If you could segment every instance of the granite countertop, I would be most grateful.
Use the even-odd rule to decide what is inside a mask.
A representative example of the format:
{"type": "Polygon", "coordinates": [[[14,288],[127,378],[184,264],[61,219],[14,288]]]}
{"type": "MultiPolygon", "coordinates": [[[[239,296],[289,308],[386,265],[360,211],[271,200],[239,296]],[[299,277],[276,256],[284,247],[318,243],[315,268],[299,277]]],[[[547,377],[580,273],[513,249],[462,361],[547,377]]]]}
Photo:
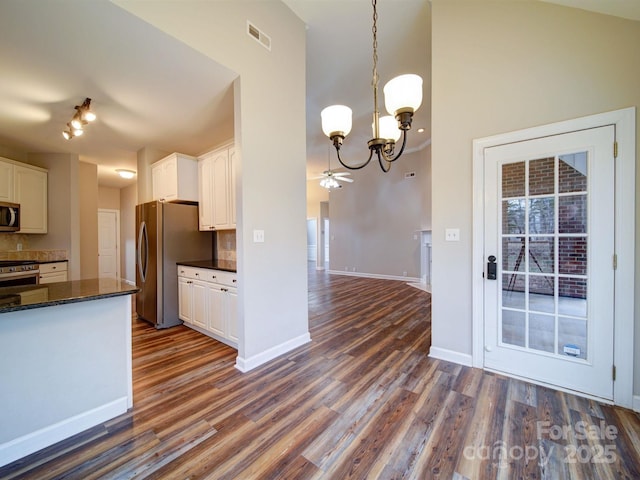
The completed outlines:
{"type": "Polygon", "coordinates": [[[217,270],[231,272],[236,273],[237,269],[236,262],[228,260],[202,260],[198,261],[183,261],[177,262],[177,265],[217,270]]]}
{"type": "Polygon", "coordinates": [[[128,284],[123,281],[114,279],[87,279],[38,285],[29,285],[0,288],[0,313],[12,312],[56,305],[74,303],[132,294],[141,291],[137,286],[128,284]]]}

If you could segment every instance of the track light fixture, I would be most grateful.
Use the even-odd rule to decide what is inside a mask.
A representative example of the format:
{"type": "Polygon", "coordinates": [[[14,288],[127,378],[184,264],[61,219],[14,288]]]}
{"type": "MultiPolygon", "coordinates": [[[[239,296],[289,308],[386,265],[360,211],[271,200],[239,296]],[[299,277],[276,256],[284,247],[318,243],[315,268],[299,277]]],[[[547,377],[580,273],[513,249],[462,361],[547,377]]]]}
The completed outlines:
{"type": "Polygon", "coordinates": [[[71,120],[67,125],[67,129],[62,132],[63,137],[67,140],[69,140],[75,137],[83,134],[83,126],[96,119],[96,115],[90,109],[91,98],[86,98],[82,104],[82,105],[74,107],[76,111],[71,120]]]}
{"type": "Polygon", "coordinates": [[[342,105],[335,105],[325,108],[321,113],[323,131],[331,140],[336,150],[339,162],[346,168],[354,170],[363,168],[370,162],[375,152],[381,168],[384,172],[388,172],[392,163],[401,156],[405,148],[407,131],[411,129],[412,118],[414,113],[420,106],[422,102],[422,78],[414,74],[401,75],[390,80],[384,87],[385,103],[389,116],[381,117],[378,108],[377,35],[377,23],[378,15],[376,5],[376,0],[372,0],[373,12],[373,68],[372,77],[374,111],[373,116],[373,138],[367,143],[370,150],[369,158],[363,163],[355,166],[345,164],[340,155],[340,149],[344,139],[351,130],[352,122],[352,112],[349,107],[342,105]],[[402,134],[403,139],[400,150],[395,154],[395,145],[402,134]]]}

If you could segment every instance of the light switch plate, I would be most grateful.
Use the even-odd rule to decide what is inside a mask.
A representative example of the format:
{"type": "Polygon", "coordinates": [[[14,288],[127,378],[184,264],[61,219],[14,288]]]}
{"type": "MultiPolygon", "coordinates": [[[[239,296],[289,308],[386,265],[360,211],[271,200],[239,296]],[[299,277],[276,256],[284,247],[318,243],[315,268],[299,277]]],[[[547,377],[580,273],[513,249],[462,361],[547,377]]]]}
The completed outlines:
{"type": "Polygon", "coordinates": [[[448,241],[459,241],[460,239],[460,229],[454,228],[447,228],[445,231],[445,240],[448,241]]]}
{"type": "Polygon", "coordinates": [[[264,230],[253,230],[253,237],[254,243],[264,243],[265,239],[265,237],[264,230]]]}

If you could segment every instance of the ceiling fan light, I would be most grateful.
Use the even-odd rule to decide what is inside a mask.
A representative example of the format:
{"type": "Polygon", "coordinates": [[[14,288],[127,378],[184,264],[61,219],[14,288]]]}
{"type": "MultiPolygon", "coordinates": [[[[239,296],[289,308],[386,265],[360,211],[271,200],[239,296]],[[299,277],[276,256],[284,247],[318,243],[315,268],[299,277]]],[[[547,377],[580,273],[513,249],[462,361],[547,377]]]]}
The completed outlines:
{"type": "Polygon", "coordinates": [[[330,138],[337,134],[341,135],[345,137],[350,133],[352,126],[352,111],[349,107],[342,105],[333,105],[323,109],[321,113],[322,125],[323,132],[330,138]]]}
{"type": "Polygon", "coordinates": [[[402,131],[398,128],[398,124],[396,120],[393,116],[390,115],[379,118],[379,132],[380,138],[391,140],[397,142],[401,135],[402,131]]]}
{"type": "Polygon", "coordinates": [[[415,112],[421,106],[422,100],[422,85],[423,81],[421,77],[415,74],[404,74],[396,77],[392,79],[384,86],[385,106],[389,114],[395,116],[398,111],[408,111],[415,112]]]}

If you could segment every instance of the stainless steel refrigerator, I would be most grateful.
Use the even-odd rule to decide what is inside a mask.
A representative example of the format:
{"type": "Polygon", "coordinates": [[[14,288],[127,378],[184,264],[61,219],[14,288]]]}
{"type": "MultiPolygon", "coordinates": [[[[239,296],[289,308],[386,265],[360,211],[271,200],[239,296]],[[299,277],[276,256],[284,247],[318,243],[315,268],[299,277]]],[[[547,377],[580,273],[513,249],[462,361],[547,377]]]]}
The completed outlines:
{"type": "Polygon", "coordinates": [[[158,329],[171,327],[183,323],[178,317],[178,302],[177,261],[208,260],[212,258],[212,232],[200,232],[198,228],[198,206],[193,204],[167,203],[154,201],[136,206],[136,283],[141,290],[136,295],[136,311],[138,316],[151,323],[158,329]]]}

